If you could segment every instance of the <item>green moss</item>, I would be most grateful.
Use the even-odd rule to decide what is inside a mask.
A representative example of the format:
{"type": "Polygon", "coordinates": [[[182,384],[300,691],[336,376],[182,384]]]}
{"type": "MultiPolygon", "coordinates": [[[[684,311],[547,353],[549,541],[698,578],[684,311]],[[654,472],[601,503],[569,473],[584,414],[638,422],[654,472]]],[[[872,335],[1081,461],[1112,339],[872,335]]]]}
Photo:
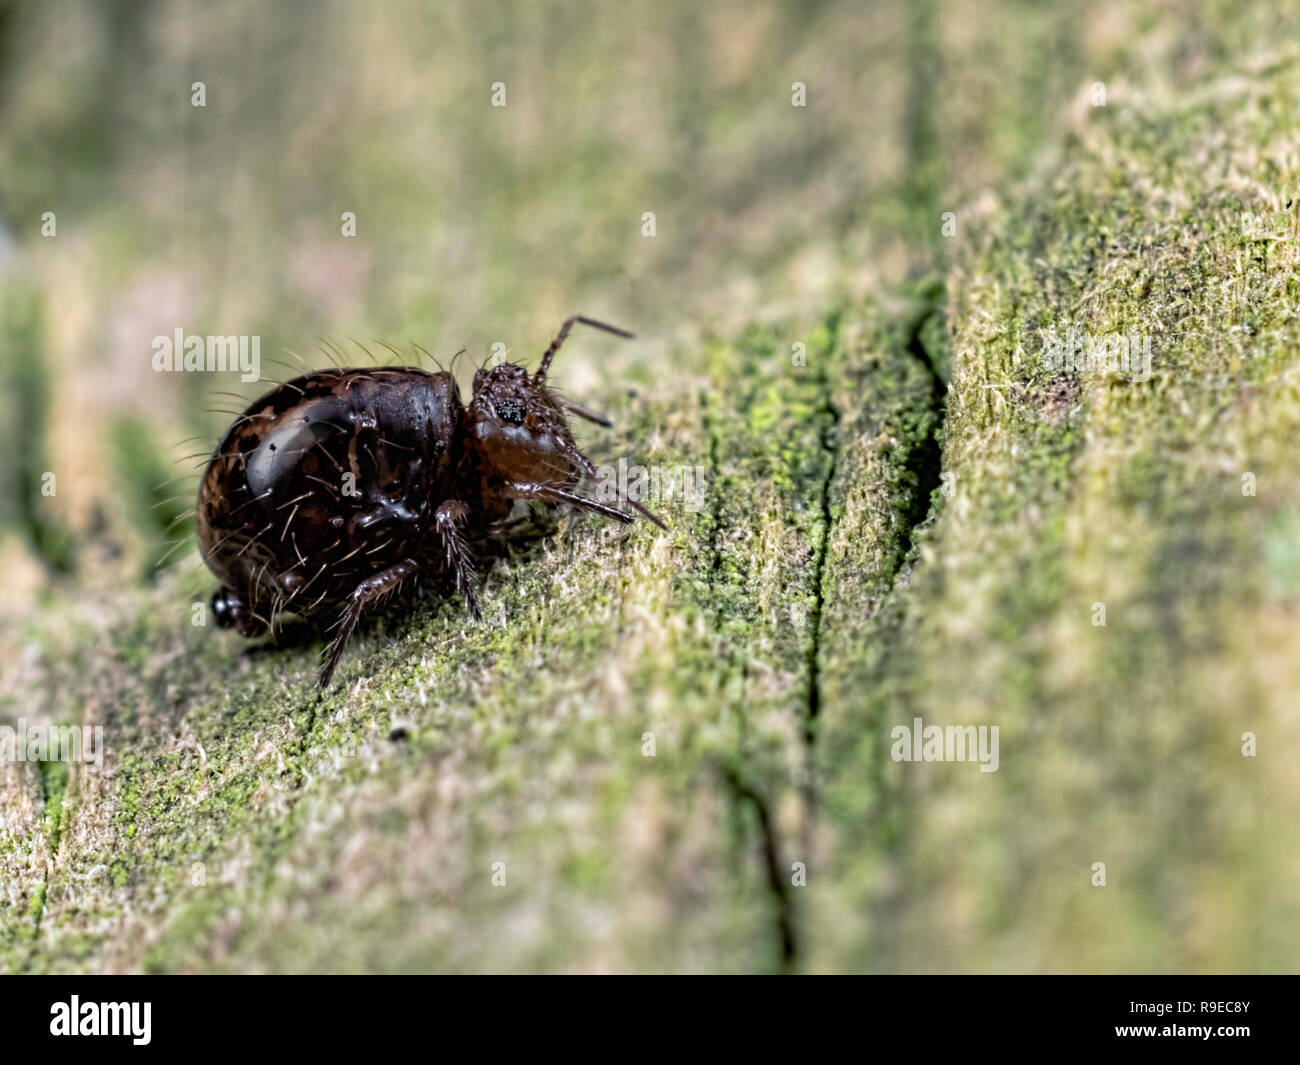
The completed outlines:
{"type": "MultiPolygon", "coordinates": [[[[820,745],[830,822],[838,826],[816,912],[853,917],[848,926],[825,924],[817,941],[825,966],[842,967],[869,956],[879,968],[963,969],[1016,968],[1138,970],[1276,966],[1284,953],[1266,945],[1284,908],[1279,851],[1246,860],[1241,823],[1255,818],[1258,780],[1238,751],[1240,733],[1285,711],[1275,698],[1259,702],[1255,674],[1286,662],[1267,649],[1270,620],[1259,609],[1259,552],[1271,511],[1240,497],[1240,472],[1260,468],[1284,498],[1294,482],[1278,445],[1300,412],[1288,388],[1249,364],[1283,372],[1295,349],[1291,324],[1274,318],[1292,263],[1249,266],[1238,213],[1251,201],[1226,197],[1200,164],[1210,142],[1246,145],[1283,127],[1295,106],[1296,66],[1276,63],[1270,79],[1185,101],[1162,95],[1096,118],[1050,185],[1026,189],[1027,201],[992,215],[988,237],[957,257],[947,316],[956,324],[944,461],[955,488],[922,548],[929,558],[866,631],[873,654],[831,647],[824,673],[833,714],[820,745]],[[1047,373],[1036,359],[1038,330],[1049,323],[1099,333],[1131,329],[1156,336],[1155,372],[1149,383],[1047,373]],[[917,715],[932,723],[995,723],[1003,730],[1003,763],[991,780],[964,767],[881,764],[889,729],[917,715]],[[1088,871],[1099,858],[1121,872],[1134,895],[1090,889],[1088,871]],[[1174,912],[1196,912],[1204,940],[1191,949],[1174,912]],[[1199,204],[1193,220],[1166,207],[1179,199],[1199,204]],[[1246,347],[1233,326],[1261,321],[1246,347]],[[1082,923],[1077,894],[1097,891],[1082,923]],[[905,902],[891,885],[910,885],[905,902]]],[[[1291,833],[1283,808],[1275,807],[1258,831],[1291,833]]],[[[1264,166],[1232,180],[1267,180],[1264,166]]],[[[1295,175],[1273,175],[1288,189],[1295,175]]]]}
{"type": "MultiPolygon", "coordinates": [[[[56,720],[103,722],[111,743],[103,777],[51,765],[13,807],[37,814],[0,834],[0,869],[22,889],[18,920],[0,920],[0,963],[39,971],[788,970],[1284,969],[1295,956],[1295,810],[1288,808],[1290,614],[1296,605],[1297,484],[1287,452],[1300,412],[1289,374],[1297,347],[1289,307],[1299,287],[1288,242],[1243,234],[1244,212],[1288,235],[1298,80],[1290,58],[1246,64],[1245,45],[1268,40],[1267,11],[1224,9],[1197,26],[1140,12],[1119,30],[1091,36],[1092,9],[1044,13],[1012,1],[980,25],[944,2],[881,10],[902,38],[894,83],[914,102],[898,128],[852,112],[836,127],[769,125],[776,147],[744,157],[748,83],[707,96],[692,73],[668,127],[645,140],[715,145],[685,172],[592,142],[549,160],[469,136],[456,171],[489,175],[457,213],[489,219],[485,246],[514,263],[534,254],[516,221],[551,217],[531,197],[581,176],[591,210],[569,258],[580,265],[624,262],[626,220],[653,202],[669,239],[641,243],[618,283],[677,274],[673,315],[707,326],[702,306],[737,324],[610,366],[590,398],[618,416],[614,435],[589,434],[596,457],[708,468],[704,507],[663,504],[669,532],[564,517],[486,574],[487,623],[467,627],[461,602],[425,602],[364,627],[327,694],[314,691],[319,641],[253,654],[232,634],[190,626],[188,605],[210,593],[207,575],[173,572],[110,596],[55,589],[24,631],[56,720]],[[1036,356],[1044,331],[1143,331],[1162,339],[1147,385],[1050,373],[1036,356]],[[1004,738],[1000,771],[892,762],[889,729],[918,715],[933,723],[998,723],[1004,738]],[[737,267],[760,298],[731,307],[692,256],[751,206],[765,206],[774,233],[737,267]],[[1111,79],[1109,105],[1062,119],[1085,76],[1111,79]],[[863,127],[879,132],[880,158],[837,156],[832,145],[863,127]],[[708,213],[695,233],[662,206],[698,189],[708,213]],[[812,297],[793,295],[805,253],[835,276],[812,297]],[[771,175],[749,164],[793,156],[800,172],[771,175]],[[847,199],[808,179],[853,173],[847,199]],[[1108,861],[1114,889],[1088,886],[1094,860],[1108,861]],[[1245,730],[1262,738],[1256,761],[1237,750],[1245,730]],[[789,886],[794,861],[808,866],[808,888],[789,886]],[[940,238],[940,212],[952,208],[958,232],[940,238]]],[[[409,257],[374,254],[376,311],[421,337],[457,299],[384,283],[419,272],[409,257]]],[[[119,424],[115,462],[139,505],[152,490],[153,428],[119,424]]],[[[473,281],[485,321],[527,321],[515,276],[473,281]]],[[[422,188],[406,160],[377,159],[367,129],[361,187],[422,188]]],[[[283,306],[268,332],[308,335],[301,307],[283,306]]],[[[602,79],[593,48],[573,77],[602,79]]]]}

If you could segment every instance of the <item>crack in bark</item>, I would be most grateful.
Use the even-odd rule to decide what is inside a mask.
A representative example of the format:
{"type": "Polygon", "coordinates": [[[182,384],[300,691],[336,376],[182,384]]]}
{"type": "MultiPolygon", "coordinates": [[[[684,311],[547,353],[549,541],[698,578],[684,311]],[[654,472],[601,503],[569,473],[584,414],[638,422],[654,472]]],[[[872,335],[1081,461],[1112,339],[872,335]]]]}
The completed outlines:
{"type": "MultiPolygon", "coordinates": [[[[779,834],[770,811],[769,801],[755,786],[748,782],[734,764],[724,764],[721,768],[722,778],[731,794],[733,805],[749,804],[754,811],[757,823],[762,871],[773,906],[773,934],[779,946],[783,969],[793,971],[801,954],[792,887],[783,873],[779,834]]],[[[717,592],[723,567],[722,550],[722,533],[724,518],[721,459],[721,444],[716,424],[708,412],[707,395],[704,399],[704,428],[708,435],[710,464],[713,472],[710,513],[711,523],[708,545],[709,570],[708,577],[709,601],[715,604],[713,622],[718,634],[722,631],[722,611],[716,604],[717,592]]],[[[740,671],[743,692],[748,676],[748,661],[742,657],[740,671]]],[[[731,648],[723,648],[729,668],[734,668],[737,657],[731,648]]],[[[738,725],[743,733],[747,722],[743,713],[738,716],[738,725]]],[[[829,491],[829,477],[823,482],[823,496],[829,491]]],[[[743,735],[738,742],[743,749],[743,735]]]]}
{"type": "MultiPolygon", "coordinates": [[[[748,803],[753,807],[758,822],[763,870],[775,908],[775,930],[785,968],[791,968],[799,952],[792,902],[781,871],[779,842],[765,798],[744,780],[733,764],[721,767],[722,777],[732,795],[733,804],[748,803]]],[[[717,590],[723,563],[721,551],[722,529],[724,519],[720,444],[717,427],[709,411],[707,393],[701,397],[703,412],[703,426],[708,437],[710,467],[713,473],[710,497],[710,527],[707,547],[709,563],[707,578],[708,600],[713,606],[713,625],[716,633],[722,633],[722,611],[717,605],[717,590]]],[[[729,668],[734,665],[735,655],[723,648],[729,668]]],[[[742,731],[745,726],[744,715],[740,714],[738,723],[742,731]]],[[[742,683],[748,667],[741,666],[742,683]]]]}
{"type": "Polygon", "coordinates": [[[762,860],[770,891],[774,897],[776,911],[775,920],[784,966],[788,971],[793,968],[800,954],[791,887],[786,881],[782,871],[778,834],[773,824],[767,802],[761,794],[748,784],[732,765],[724,768],[724,777],[735,800],[749,802],[757,817],[762,848],[762,860]]]}
{"type": "MultiPolygon", "coordinates": [[[[942,482],[942,436],[947,404],[947,382],[923,338],[927,325],[943,311],[944,288],[931,285],[922,290],[922,302],[896,336],[897,347],[919,363],[929,379],[929,397],[924,401],[932,417],[922,439],[912,445],[903,458],[903,467],[915,477],[910,498],[900,514],[901,524],[896,550],[881,576],[894,593],[902,576],[910,571],[917,530],[933,519],[940,503],[936,493],[942,482]]],[[[814,601],[807,659],[807,698],[804,737],[806,749],[804,776],[801,789],[804,802],[804,851],[811,853],[811,837],[818,804],[815,763],[818,717],[822,708],[822,676],[823,622],[829,598],[827,564],[837,519],[832,503],[834,483],[842,465],[840,430],[842,416],[833,399],[834,391],[830,376],[824,369],[819,382],[824,398],[815,415],[823,420],[818,437],[827,462],[820,488],[821,526],[816,549],[813,575],[814,601]]],[[[783,878],[772,883],[780,904],[779,920],[793,925],[793,900],[783,878]]],[[[832,336],[831,353],[838,337],[838,318],[829,321],[832,336]]],[[[797,958],[798,950],[786,956],[787,967],[797,958]]],[[[768,827],[760,810],[760,823],[768,827]]]]}
{"type": "Polygon", "coordinates": [[[831,489],[839,467],[839,441],[838,428],[841,418],[833,400],[833,389],[826,365],[838,342],[839,313],[829,319],[830,340],[826,357],[822,361],[819,382],[822,392],[822,405],[817,415],[824,419],[819,432],[819,442],[826,460],[826,470],[820,485],[821,533],[816,550],[812,582],[814,597],[811,625],[812,630],[807,657],[808,685],[805,730],[805,741],[811,747],[814,742],[814,724],[821,706],[820,666],[823,613],[825,606],[825,572],[834,523],[831,501],[831,489]]]}
{"type": "Polygon", "coordinates": [[[940,438],[946,416],[947,385],[922,338],[925,327],[941,310],[941,294],[930,293],[926,302],[908,329],[905,351],[922,365],[930,379],[931,391],[929,408],[934,420],[921,443],[910,451],[905,466],[916,477],[916,485],[905,523],[900,533],[898,563],[895,573],[890,575],[892,581],[907,568],[907,560],[912,550],[917,529],[929,521],[936,511],[934,494],[942,482],[942,449],[940,438]]]}

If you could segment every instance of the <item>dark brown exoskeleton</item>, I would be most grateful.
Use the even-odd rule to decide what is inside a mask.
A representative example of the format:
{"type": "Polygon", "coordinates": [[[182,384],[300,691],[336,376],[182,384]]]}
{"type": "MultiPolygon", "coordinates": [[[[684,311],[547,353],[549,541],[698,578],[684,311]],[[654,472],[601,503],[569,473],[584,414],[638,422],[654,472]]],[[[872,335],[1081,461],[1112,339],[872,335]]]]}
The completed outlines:
{"type": "MultiPolygon", "coordinates": [[[[578,315],[565,321],[534,374],[510,362],[475,374],[470,405],[463,405],[452,374],[405,367],[324,370],[284,383],[251,404],[224,435],[200,483],[197,511],[198,542],[203,559],[222,584],[212,602],[216,623],[251,637],[267,632],[285,610],[305,617],[338,616],[337,628],[325,654],[319,685],[326,688],[349,638],[366,608],[418,575],[447,575],[464,596],[470,617],[480,620],[471,545],[502,524],[517,499],[572,505],[629,524],[635,516],[578,494],[580,480],[596,470],[572,439],[564,409],[608,427],[611,422],[551,393],[545,383],[550,363],[575,323],[584,323],[627,338],[632,334],[578,315]]],[[[663,527],[663,523],[636,501],[619,500],[663,527]]]]}

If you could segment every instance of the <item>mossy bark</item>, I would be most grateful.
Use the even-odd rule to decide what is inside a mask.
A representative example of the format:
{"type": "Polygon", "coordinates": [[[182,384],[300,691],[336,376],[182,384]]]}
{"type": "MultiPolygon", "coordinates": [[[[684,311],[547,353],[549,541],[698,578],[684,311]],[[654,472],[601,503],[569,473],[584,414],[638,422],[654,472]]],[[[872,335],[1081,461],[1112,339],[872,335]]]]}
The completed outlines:
{"type": "MultiPolygon", "coordinates": [[[[105,727],[104,768],[8,765],[0,792],[1,966],[12,971],[1167,970],[1288,969],[1300,944],[1295,710],[1300,485],[1288,453],[1300,416],[1295,354],[1298,63],[1290,51],[1217,66],[1188,94],[1155,78],[1080,114],[1035,175],[1002,197],[957,212],[958,236],[909,251],[923,277],[831,300],[819,312],[675,347],[667,383],[608,395],[617,437],[588,436],[598,463],[626,456],[648,466],[708,466],[702,506],[663,505],[670,532],[572,518],[486,575],[484,625],[466,626],[459,601],[425,603],[364,630],[323,698],[315,692],[318,644],[251,654],[235,636],[191,625],[191,605],[211,590],[203,573],[177,574],[91,612],[72,594],[52,596],[28,628],[37,659],[24,669],[40,719],[105,727]],[[1069,329],[1152,338],[1152,379],[1051,370],[1039,357],[1047,336],[1069,329]],[[999,726],[1000,767],[893,761],[891,731],[918,716],[928,724],[999,726]]],[[[916,118],[904,229],[938,215],[934,157],[959,138],[963,101],[916,118]]],[[[948,24],[932,17],[913,31],[934,40],[948,24]]],[[[923,48],[908,57],[919,78],[930,69],[923,48]]]]}

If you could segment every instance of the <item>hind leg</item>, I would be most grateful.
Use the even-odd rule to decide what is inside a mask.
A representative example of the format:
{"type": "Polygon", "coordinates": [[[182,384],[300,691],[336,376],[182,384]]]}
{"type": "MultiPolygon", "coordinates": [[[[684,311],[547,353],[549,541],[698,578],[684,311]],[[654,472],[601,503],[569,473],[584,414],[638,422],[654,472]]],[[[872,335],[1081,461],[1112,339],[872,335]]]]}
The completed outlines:
{"type": "Polygon", "coordinates": [[[336,632],[327,650],[318,685],[322,690],[326,688],[337,666],[347,642],[366,608],[380,598],[399,587],[402,582],[419,574],[419,565],[411,559],[405,559],[363,580],[352,593],[339,620],[336,632]]]}

